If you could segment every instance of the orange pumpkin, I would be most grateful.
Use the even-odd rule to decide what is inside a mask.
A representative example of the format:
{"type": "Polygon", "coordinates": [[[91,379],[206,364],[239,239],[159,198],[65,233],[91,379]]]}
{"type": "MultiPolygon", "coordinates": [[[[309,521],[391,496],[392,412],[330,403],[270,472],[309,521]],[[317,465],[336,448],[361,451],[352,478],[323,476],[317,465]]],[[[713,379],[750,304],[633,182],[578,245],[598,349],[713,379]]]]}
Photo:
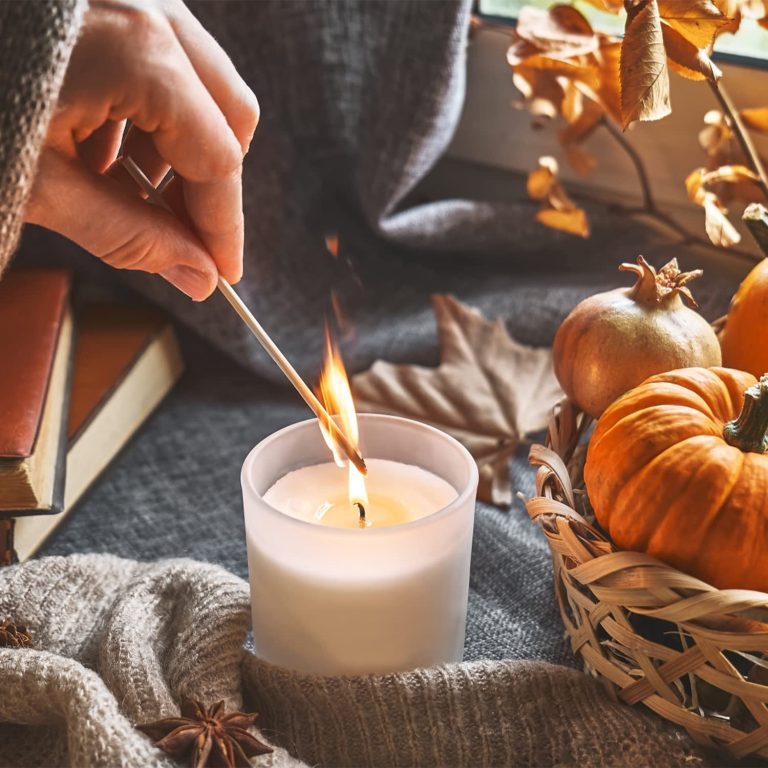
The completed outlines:
{"type": "Polygon", "coordinates": [[[652,377],[611,404],[598,422],[588,449],[584,475],[590,500],[598,521],[618,547],[626,550],[643,551],[717,587],[754,589],[768,592],[768,461],[766,431],[768,427],[768,374],[758,382],[750,373],[724,368],[686,368],[652,377]]]}
{"type": "Polygon", "coordinates": [[[721,337],[721,342],[724,365],[746,371],[758,376],[768,370],[768,304],[768,259],[764,259],[754,267],[742,283],[733,298],[721,337]]]}

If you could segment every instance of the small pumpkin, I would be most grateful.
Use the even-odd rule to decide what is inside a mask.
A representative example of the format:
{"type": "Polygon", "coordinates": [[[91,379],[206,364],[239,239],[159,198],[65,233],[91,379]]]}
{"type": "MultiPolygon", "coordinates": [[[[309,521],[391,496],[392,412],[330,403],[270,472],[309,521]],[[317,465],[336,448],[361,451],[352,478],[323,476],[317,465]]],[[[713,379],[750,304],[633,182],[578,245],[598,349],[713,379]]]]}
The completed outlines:
{"type": "Polygon", "coordinates": [[[732,300],[721,337],[721,341],[724,365],[749,372],[756,376],[768,370],[768,295],[768,259],[764,259],[754,267],[741,284],[732,300]]]}
{"type": "Polygon", "coordinates": [[[750,373],[724,368],[689,368],[654,376],[613,403],[598,421],[588,449],[584,473],[588,495],[598,521],[619,548],[645,552],[719,588],[744,588],[768,592],[768,407],[768,374],[758,382],[750,373]]]}
{"type": "Polygon", "coordinates": [[[621,264],[620,270],[633,272],[637,277],[636,285],[591,296],[577,305],[560,326],[553,344],[555,373],[564,391],[575,404],[596,418],[619,396],[654,374],[679,368],[697,366],[707,367],[721,365],[720,346],[715,332],[702,316],[684,304],[683,297],[692,307],[697,305],[686,284],[702,274],[701,270],[683,273],[674,259],[657,271],[640,255],[636,264],[621,264]]]}

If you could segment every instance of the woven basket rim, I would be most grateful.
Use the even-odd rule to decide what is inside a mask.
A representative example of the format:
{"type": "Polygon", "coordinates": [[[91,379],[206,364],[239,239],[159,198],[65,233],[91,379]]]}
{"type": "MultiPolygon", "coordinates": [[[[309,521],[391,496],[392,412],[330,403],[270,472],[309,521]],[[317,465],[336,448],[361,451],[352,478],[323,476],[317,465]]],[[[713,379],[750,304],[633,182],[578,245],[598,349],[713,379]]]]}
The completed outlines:
{"type": "Polygon", "coordinates": [[[526,501],[529,516],[543,529],[552,555],[556,598],[573,651],[584,663],[586,671],[604,682],[610,694],[629,704],[643,703],[659,715],[683,727],[700,743],[725,750],[731,757],[768,756],[768,593],[739,589],[719,589],[647,554],[623,550],[613,545],[605,534],[579,510],[586,510],[588,500],[583,489],[583,464],[586,437],[592,420],[566,399],[555,406],[549,426],[546,445],[533,445],[529,459],[536,468],[536,495],[526,501]],[[670,628],[658,637],[658,626],[670,628]]]}

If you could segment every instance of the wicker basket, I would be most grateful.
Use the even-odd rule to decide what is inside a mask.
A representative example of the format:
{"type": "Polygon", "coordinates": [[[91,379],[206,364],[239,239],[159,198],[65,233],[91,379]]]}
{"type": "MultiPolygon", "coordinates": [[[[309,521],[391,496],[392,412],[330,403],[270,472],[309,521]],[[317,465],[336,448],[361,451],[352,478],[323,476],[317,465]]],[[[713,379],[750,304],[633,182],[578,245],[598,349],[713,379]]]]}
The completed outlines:
{"type": "Polygon", "coordinates": [[[661,716],[685,728],[697,742],[722,749],[735,759],[755,754],[768,758],[768,594],[743,590],[719,590],[642,553],[617,550],[595,524],[583,486],[584,439],[591,420],[566,401],[557,407],[549,428],[548,445],[532,447],[530,461],[539,467],[536,480],[537,496],[526,502],[530,517],[542,527],[552,553],[557,601],[574,653],[582,659],[587,672],[602,681],[612,696],[628,704],[643,704],[661,716]]]}

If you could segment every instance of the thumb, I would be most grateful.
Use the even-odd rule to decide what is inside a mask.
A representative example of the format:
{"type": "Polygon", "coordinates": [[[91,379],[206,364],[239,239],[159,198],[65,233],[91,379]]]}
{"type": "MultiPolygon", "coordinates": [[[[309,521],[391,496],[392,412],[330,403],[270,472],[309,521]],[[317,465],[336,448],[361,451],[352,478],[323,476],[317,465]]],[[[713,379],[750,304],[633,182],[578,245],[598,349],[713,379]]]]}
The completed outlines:
{"type": "Polygon", "coordinates": [[[194,300],[200,301],[208,297],[216,287],[217,271],[215,263],[196,236],[170,213],[146,202],[137,195],[131,195],[116,179],[92,173],[76,160],[72,160],[53,150],[45,150],[42,154],[25,216],[27,221],[55,231],[70,239],[114,268],[136,270],[159,274],[194,300]]]}

